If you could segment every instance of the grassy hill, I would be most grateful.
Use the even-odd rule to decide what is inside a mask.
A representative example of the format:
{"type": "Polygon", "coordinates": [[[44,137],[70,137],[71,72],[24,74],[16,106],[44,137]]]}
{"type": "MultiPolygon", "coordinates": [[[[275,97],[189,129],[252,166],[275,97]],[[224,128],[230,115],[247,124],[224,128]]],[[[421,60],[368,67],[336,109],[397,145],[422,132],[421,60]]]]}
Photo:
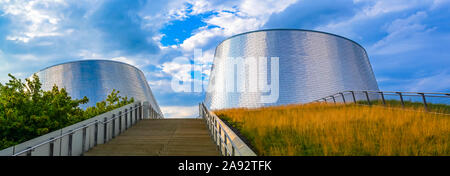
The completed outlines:
{"type": "Polygon", "coordinates": [[[214,111],[220,118],[227,121],[240,131],[242,135],[246,137],[259,155],[322,156],[364,156],[368,155],[385,156],[409,156],[450,155],[450,116],[423,112],[423,107],[408,107],[404,110],[374,106],[348,105],[340,104],[336,105],[317,103],[315,104],[279,106],[254,109],[233,109],[214,111]]]}

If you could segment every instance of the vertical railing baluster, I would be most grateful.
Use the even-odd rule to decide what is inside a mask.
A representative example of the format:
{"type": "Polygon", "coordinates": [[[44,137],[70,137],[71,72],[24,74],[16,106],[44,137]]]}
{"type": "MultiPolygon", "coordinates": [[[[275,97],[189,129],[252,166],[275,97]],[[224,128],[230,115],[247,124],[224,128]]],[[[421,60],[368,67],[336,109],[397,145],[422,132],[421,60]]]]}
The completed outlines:
{"type": "Polygon", "coordinates": [[[138,117],[137,118],[138,114],[138,106],[136,103],[135,108],[135,123],[137,123],[138,117]]]}
{"type": "Polygon", "coordinates": [[[336,104],[336,101],[334,96],[335,95],[331,96],[333,100],[334,104],[336,104]]]}
{"type": "Polygon", "coordinates": [[[402,93],[400,92],[396,92],[399,96],[401,101],[402,107],[403,109],[405,107],[402,93]]]}
{"type": "Polygon", "coordinates": [[[94,145],[95,147],[98,143],[98,122],[97,119],[95,124],[94,131],[94,145]]]}
{"type": "Polygon", "coordinates": [[[129,111],[130,113],[130,126],[132,126],[134,124],[133,119],[133,109],[131,106],[129,111]]]}
{"type": "Polygon", "coordinates": [[[354,91],[350,91],[352,95],[354,103],[357,104],[357,103],[354,91]]]}
{"type": "Polygon", "coordinates": [[[227,137],[225,133],[224,135],[224,143],[225,155],[227,156],[228,155],[228,151],[227,146],[228,148],[227,137]]]}
{"type": "Polygon", "coordinates": [[[379,93],[380,93],[382,100],[383,105],[386,106],[386,101],[385,100],[384,93],[380,91],[379,93]]]}
{"type": "Polygon", "coordinates": [[[129,129],[128,128],[128,120],[127,115],[128,117],[127,110],[126,108],[124,113],[125,117],[125,130],[129,129]]]}
{"type": "Polygon", "coordinates": [[[119,118],[119,134],[121,134],[122,130],[122,114],[120,110],[119,112],[119,116],[118,114],[119,118]]]}
{"type": "Polygon", "coordinates": [[[113,114],[112,117],[112,138],[115,138],[115,114],[113,114]]]}
{"type": "Polygon", "coordinates": [[[371,105],[370,99],[368,93],[368,91],[364,91],[365,94],[368,102],[368,105],[371,105]]]}
{"type": "Polygon", "coordinates": [[[68,147],[68,156],[72,156],[72,145],[73,135],[72,130],[68,131],[70,132],[69,136],[68,147]]]}
{"type": "Polygon", "coordinates": [[[425,111],[428,111],[427,105],[426,98],[424,94],[425,93],[417,93],[420,94],[422,97],[425,111]]]}
{"type": "Polygon", "coordinates": [[[106,143],[107,141],[107,119],[105,116],[104,121],[104,136],[103,137],[104,139],[103,143],[106,143]]]}
{"type": "Polygon", "coordinates": [[[28,152],[27,150],[26,155],[27,156],[32,156],[32,151],[31,147],[27,147],[28,152]]]}
{"type": "Polygon", "coordinates": [[[219,125],[219,136],[220,144],[219,142],[220,146],[220,150],[223,156],[223,150],[222,146],[223,148],[222,141],[223,143],[222,138],[222,129],[219,125]]]}
{"type": "Polygon", "coordinates": [[[235,153],[235,149],[233,145],[232,147],[232,156],[236,156],[235,153]]]}
{"type": "Polygon", "coordinates": [[[341,92],[340,94],[342,97],[342,101],[343,99],[344,104],[346,104],[346,102],[344,94],[341,92]]]}
{"type": "Polygon", "coordinates": [[[143,118],[142,108],[142,104],[140,102],[139,105],[139,120],[142,120],[143,118]]]}
{"type": "Polygon", "coordinates": [[[82,149],[81,153],[84,153],[85,152],[86,138],[86,127],[87,129],[86,125],[83,125],[82,132],[82,149]]]}
{"type": "Polygon", "coordinates": [[[49,144],[49,156],[53,156],[54,152],[54,138],[53,137],[51,138],[50,139],[51,142],[49,144]]]}

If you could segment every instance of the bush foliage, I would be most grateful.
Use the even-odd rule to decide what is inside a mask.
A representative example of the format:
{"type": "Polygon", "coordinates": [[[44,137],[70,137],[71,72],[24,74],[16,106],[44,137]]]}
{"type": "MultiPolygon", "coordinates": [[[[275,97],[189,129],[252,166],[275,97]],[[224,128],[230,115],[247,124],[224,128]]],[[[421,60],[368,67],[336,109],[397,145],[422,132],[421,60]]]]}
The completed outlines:
{"type": "Polygon", "coordinates": [[[59,89],[55,84],[51,91],[45,91],[41,89],[42,85],[37,75],[33,75],[33,79],[26,79],[24,83],[9,73],[10,81],[4,85],[0,83],[0,150],[23,142],[31,139],[76,123],[117,108],[130,103],[134,102],[132,97],[129,101],[128,98],[119,96],[119,91],[113,90],[106,100],[96,103],[96,107],[89,107],[84,111],[79,105],[88,103],[89,99],[85,97],[81,99],[72,99],[68,94],[64,88],[59,89]]]}

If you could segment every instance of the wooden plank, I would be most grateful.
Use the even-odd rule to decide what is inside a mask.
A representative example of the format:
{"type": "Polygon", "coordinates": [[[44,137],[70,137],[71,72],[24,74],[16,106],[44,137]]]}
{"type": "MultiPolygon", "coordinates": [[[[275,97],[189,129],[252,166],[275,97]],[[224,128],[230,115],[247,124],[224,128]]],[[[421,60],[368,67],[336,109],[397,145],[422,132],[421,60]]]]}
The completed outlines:
{"type": "Polygon", "coordinates": [[[84,154],[84,156],[220,156],[219,152],[217,148],[209,135],[205,122],[201,119],[149,119],[147,120],[143,120],[114,139],[105,144],[99,145],[84,154]]]}

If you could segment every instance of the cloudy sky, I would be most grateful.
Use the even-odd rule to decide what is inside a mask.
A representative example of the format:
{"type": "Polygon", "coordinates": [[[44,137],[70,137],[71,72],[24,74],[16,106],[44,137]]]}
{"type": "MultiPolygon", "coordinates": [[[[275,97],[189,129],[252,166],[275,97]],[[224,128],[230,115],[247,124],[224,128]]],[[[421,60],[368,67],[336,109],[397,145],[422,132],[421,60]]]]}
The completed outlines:
{"type": "Polygon", "coordinates": [[[175,93],[170,87],[170,82],[173,76],[183,77],[192,74],[182,65],[173,61],[174,58],[181,56],[193,58],[194,49],[202,49],[204,55],[199,59],[204,66],[198,70],[207,80],[216,45],[229,36],[247,31],[272,28],[296,28],[318,30],[338,34],[356,41],[366,48],[381,90],[441,92],[450,92],[450,0],[283,0],[237,0],[231,1],[201,0],[24,0],[0,0],[0,83],[8,80],[7,74],[11,73],[20,78],[25,78],[45,67],[69,61],[88,59],[103,59],[121,61],[137,66],[144,72],[160,106],[166,117],[192,117],[196,115],[197,104],[204,99],[204,93],[175,93]]]}

